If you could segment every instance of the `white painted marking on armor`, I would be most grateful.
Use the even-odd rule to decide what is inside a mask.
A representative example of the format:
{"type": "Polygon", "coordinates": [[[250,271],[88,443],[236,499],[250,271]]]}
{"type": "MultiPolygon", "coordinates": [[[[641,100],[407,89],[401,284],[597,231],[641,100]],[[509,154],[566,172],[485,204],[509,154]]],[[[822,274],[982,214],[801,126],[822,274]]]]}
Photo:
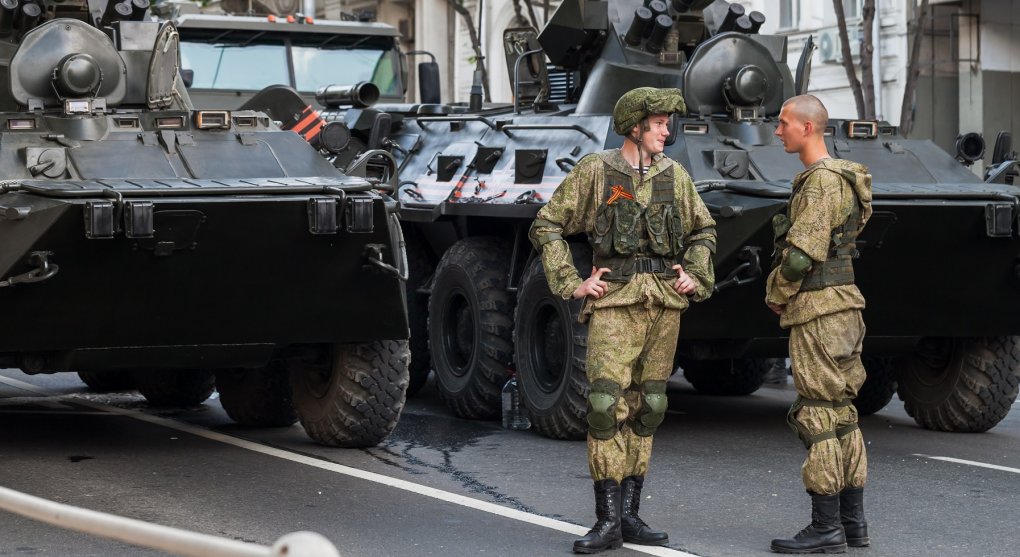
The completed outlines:
{"type": "MultiPolygon", "coordinates": [[[[317,468],[369,481],[496,515],[578,536],[584,536],[589,528],[533,514],[407,481],[330,462],[268,446],[137,411],[99,404],[87,400],[65,397],[67,402],[132,418],[266,455],[317,468]]],[[[645,554],[666,557],[698,557],[692,554],[664,547],[644,546],[627,543],[623,547],[645,554]]],[[[0,382],[39,394],[48,394],[33,385],[16,380],[0,376],[0,382]]]]}
{"type": "Polygon", "coordinates": [[[935,460],[967,465],[1020,474],[1020,469],[998,465],[974,461],[960,459],[949,457],[937,456],[921,454],[914,454],[914,456],[935,460]]]}

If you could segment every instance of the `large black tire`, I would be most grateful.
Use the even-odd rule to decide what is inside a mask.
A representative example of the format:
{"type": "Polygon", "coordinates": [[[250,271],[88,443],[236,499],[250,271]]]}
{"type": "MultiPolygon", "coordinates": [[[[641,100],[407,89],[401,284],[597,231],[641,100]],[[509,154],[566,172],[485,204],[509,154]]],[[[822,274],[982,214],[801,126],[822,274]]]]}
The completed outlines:
{"type": "Polygon", "coordinates": [[[347,448],[359,448],[375,446],[389,435],[397,423],[406,399],[410,353],[407,340],[387,340],[358,344],[339,344],[333,347],[329,359],[318,362],[292,361],[290,365],[290,382],[293,406],[302,425],[309,437],[323,445],[347,448]]]}
{"type": "Polygon", "coordinates": [[[438,264],[429,301],[428,319],[431,351],[438,393],[450,410],[458,417],[472,419],[497,419],[501,410],[501,390],[507,379],[513,355],[512,338],[514,299],[506,289],[510,251],[505,243],[493,238],[478,237],[461,240],[448,249],[438,264]]]}
{"type": "Polygon", "coordinates": [[[884,408],[891,400],[897,389],[897,383],[892,360],[888,358],[866,357],[862,359],[867,373],[866,379],[853,402],[860,416],[865,416],[873,414],[884,408]]]}
{"type": "Polygon", "coordinates": [[[744,396],[754,393],[763,385],[766,375],[771,367],[771,362],[763,358],[745,358],[706,360],[696,360],[684,357],[677,357],[683,370],[684,376],[696,390],[703,394],[729,396],[744,396]]]}
{"type": "Polygon", "coordinates": [[[77,373],[80,378],[93,392],[105,392],[131,390],[135,388],[135,383],[132,370],[105,370],[103,371],[82,371],[77,373]]]}
{"type": "Polygon", "coordinates": [[[200,369],[187,370],[165,369],[137,371],[134,375],[134,380],[140,393],[144,396],[150,405],[158,407],[188,407],[198,405],[207,400],[214,390],[214,376],[212,371],[200,369]]]}
{"type": "MultiPolygon", "coordinates": [[[[587,326],[576,321],[584,302],[580,300],[567,301],[550,291],[541,260],[536,258],[524,273],[519,289],[515,317],[514,338],[516,371],[522,400],[530,414],[533,429],[548,438],[577,440],[585,439],[588,431],[586,416],[589,387],[586,374],[587,326]]],[[[576,243],[570,246],[576,268],[583,270],[582,279],[590,275],[592,254],[589,245],[576,243]]]]}
{"type": "Polygon", "coordinates": [[[987,337],[983,338],[924,338],[912,356],[902,358],[898,363],[899,369],[898,394],[904,402],[906,411],[921,426],[928,429],[957,432],[984,432],[995,426],[1006,416],[1017,397],[1020,383],[1020,337],[987,337]]]}
{"type": "Polygon", "coordinates": [[[294,424],[298,419],[293,407],[288,372],[281,363],[275,362],[267,367],[252,369],[230,369],[216,371],[215,382],[221,405],[232,420],[241,425],[256,427],[285,427],[294,424]]]}
{"type": "Polygon", "coordinates": [[[410,333],[409,345],[411,353],[410,369],[410,381],[406,396],[411,397],[421,389],[426,382],[432,367],[429,339],[427,314],[428,310],[428,296],[417,292],[432,275],[434,267],[423,240],[413,228],[409,228],[405,237],[409,274],[409,278],[405,283],[410,333]]]}

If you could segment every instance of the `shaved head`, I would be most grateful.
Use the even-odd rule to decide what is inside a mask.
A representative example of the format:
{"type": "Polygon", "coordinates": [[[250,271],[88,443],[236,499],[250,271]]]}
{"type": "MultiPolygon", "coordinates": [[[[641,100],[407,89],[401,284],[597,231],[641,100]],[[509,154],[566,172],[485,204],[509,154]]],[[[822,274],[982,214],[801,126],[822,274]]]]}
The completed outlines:
{"type": "Polygon", "coordinates": [[[828,124],[829,116],[826,108],[818,98],[812,95],[806,94],[792,97],[783,104],[783,108],[787,109],[791,116],[802,122],[811,122],[814,126],[814,130],[815,134],[822,134],[825,128],[828,124]]]}

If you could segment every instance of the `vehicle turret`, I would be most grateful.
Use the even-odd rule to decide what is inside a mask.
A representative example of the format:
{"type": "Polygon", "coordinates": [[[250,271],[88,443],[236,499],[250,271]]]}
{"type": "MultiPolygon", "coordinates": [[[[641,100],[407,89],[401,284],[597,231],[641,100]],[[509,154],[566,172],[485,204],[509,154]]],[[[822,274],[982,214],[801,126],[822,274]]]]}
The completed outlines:
{"type": "Polygon", "coordinates": [[[665,0],[621,0],[613,2],[584,0],[566,0],[537,38],[551,63],[577,76],[575,89],[568,93],[568,101],[577,101],[576,114],[609,113],[618,97],[631,88],[641,86],[676,87],[684,90],[689,112],[697,114],[732,114],[737,120],[777,115],[784,99],[794,94],[794,82],[786,62],[786,37],[758,34],[765,17],[759,12],[746,13],[742,5],[724,2],[673,0],[667,4],[665,0]]]}

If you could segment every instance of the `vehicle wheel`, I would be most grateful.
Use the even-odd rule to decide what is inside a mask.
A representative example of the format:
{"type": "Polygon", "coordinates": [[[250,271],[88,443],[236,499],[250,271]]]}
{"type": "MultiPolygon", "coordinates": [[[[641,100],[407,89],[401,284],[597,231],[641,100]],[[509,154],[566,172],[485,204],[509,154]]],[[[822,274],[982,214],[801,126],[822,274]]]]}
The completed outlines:
{"type": "Polygon", "coordinates": [[[443,256],[438,265],[429,302],[428,322],[433,363],[440,397],[456,416],[471,419],[497,419],[501,409],[501,390],[508,378],[508,369],[512,361],[513,299],[506,286],[510,256],[508,246],[495,238],[468,238],[453,245],[443,256]]]}
{"type": "Polygon", "coordinates": [[[208,370],[191,370],[157,369],[140,371],[133,374],[138,390],[146,399],[150,405],[160,407],[188,407],[200,404],[210,397],[214,389],[214,374],[208,370]]]}
{"type": "Polygon", "coordinates": [[[135,388],[135,384],[132,372],[129,370],[105,370],[103,371],[82,371],[77,373],[79,377],[93,392],[105,392],[131,390],[135,388]]]}
{"type": "MultiPolygon", "coordinates": [[[[541,260],[536,258],[525,272],[519,288],[515,316],[514,338],[516,371],[522,400],[530,414],[533,429],[545,436],[556,439],[585,440],[588,430],[586,416],[589,387],[586,374],[587,326],[576,321],[583,305],[582,299],[567,301],[550,291],[541,260]]],[[[569,245],[577,269],[590,269],[592,256],[590,246],[578,243],[569,245]]],[[[587,278],[591,271],[584,271],[581,278],[587,278]]]]}
{"type": "Polygon", "coordinates": [[[960,338],[926,338],[922,340],[914,354],[900,359],[898,394],[905,404],[905,410],[922,427],[935,430],[961,432],[984,432],[998,424],[1007,414],[1017,397],[1020,380],[1020,337],[960,338]]]}
{"type": "Polygon", "coordinates": [[[683,370],[684,376],[699,393],[713,395],[736,396],[748,395],[756,391],[763,385],[766,375],[771,367],[769,360],[762,358],[745,358],[706,360],[696,360],[680,356],[679,362],[683,370]]]}
{"type": "Polygon", "coordinates": [[[892,360],[888,358],[864,357],[863,362],[867,375],[866,379],[853,403],[857,410],[859,416],[865,416],[873,414],[884,408],[891,400],[897,389],[897,384],[892,360]]]}
{"type": "Polygon", "coordinates": [[[418,392],[426,382],[432,367],[431,356],[429,349],[429,338],[427,312],[428,308],[428,297],[417,292],[431,276],[435,268],[426,250],[426,246],[419,234],[413,228],[409,228],[405,238],[409,272],[409,277],[405,284],[410,334],[409,344],[411,353],[410,369],[410,380],[407,392],[408,398],[418,392]]]}
{"type": "Polygon", "coordinates": [[[233,421],[241,425],[259,427],[285,427],[294,424],[298,419],[292,405],[292,399],[287,370],[278,361],[266,367],[254,369],[230,369],[216,371],[215,382],[221,404],[228,415],[233,421]]]}
{"type": "Polygon", "coordinates": [[[384,340],[358,344],[338,344],[333,347],[329,358],[319,362],[292,361],[290,365],[290,382],[293,398],[293,406],[303,427],[310,438],[324,445],[347,448],[359,448],[375,446],[389,435],[396,425],[405,403],[410,355],[407,340],[384,340]]]}

